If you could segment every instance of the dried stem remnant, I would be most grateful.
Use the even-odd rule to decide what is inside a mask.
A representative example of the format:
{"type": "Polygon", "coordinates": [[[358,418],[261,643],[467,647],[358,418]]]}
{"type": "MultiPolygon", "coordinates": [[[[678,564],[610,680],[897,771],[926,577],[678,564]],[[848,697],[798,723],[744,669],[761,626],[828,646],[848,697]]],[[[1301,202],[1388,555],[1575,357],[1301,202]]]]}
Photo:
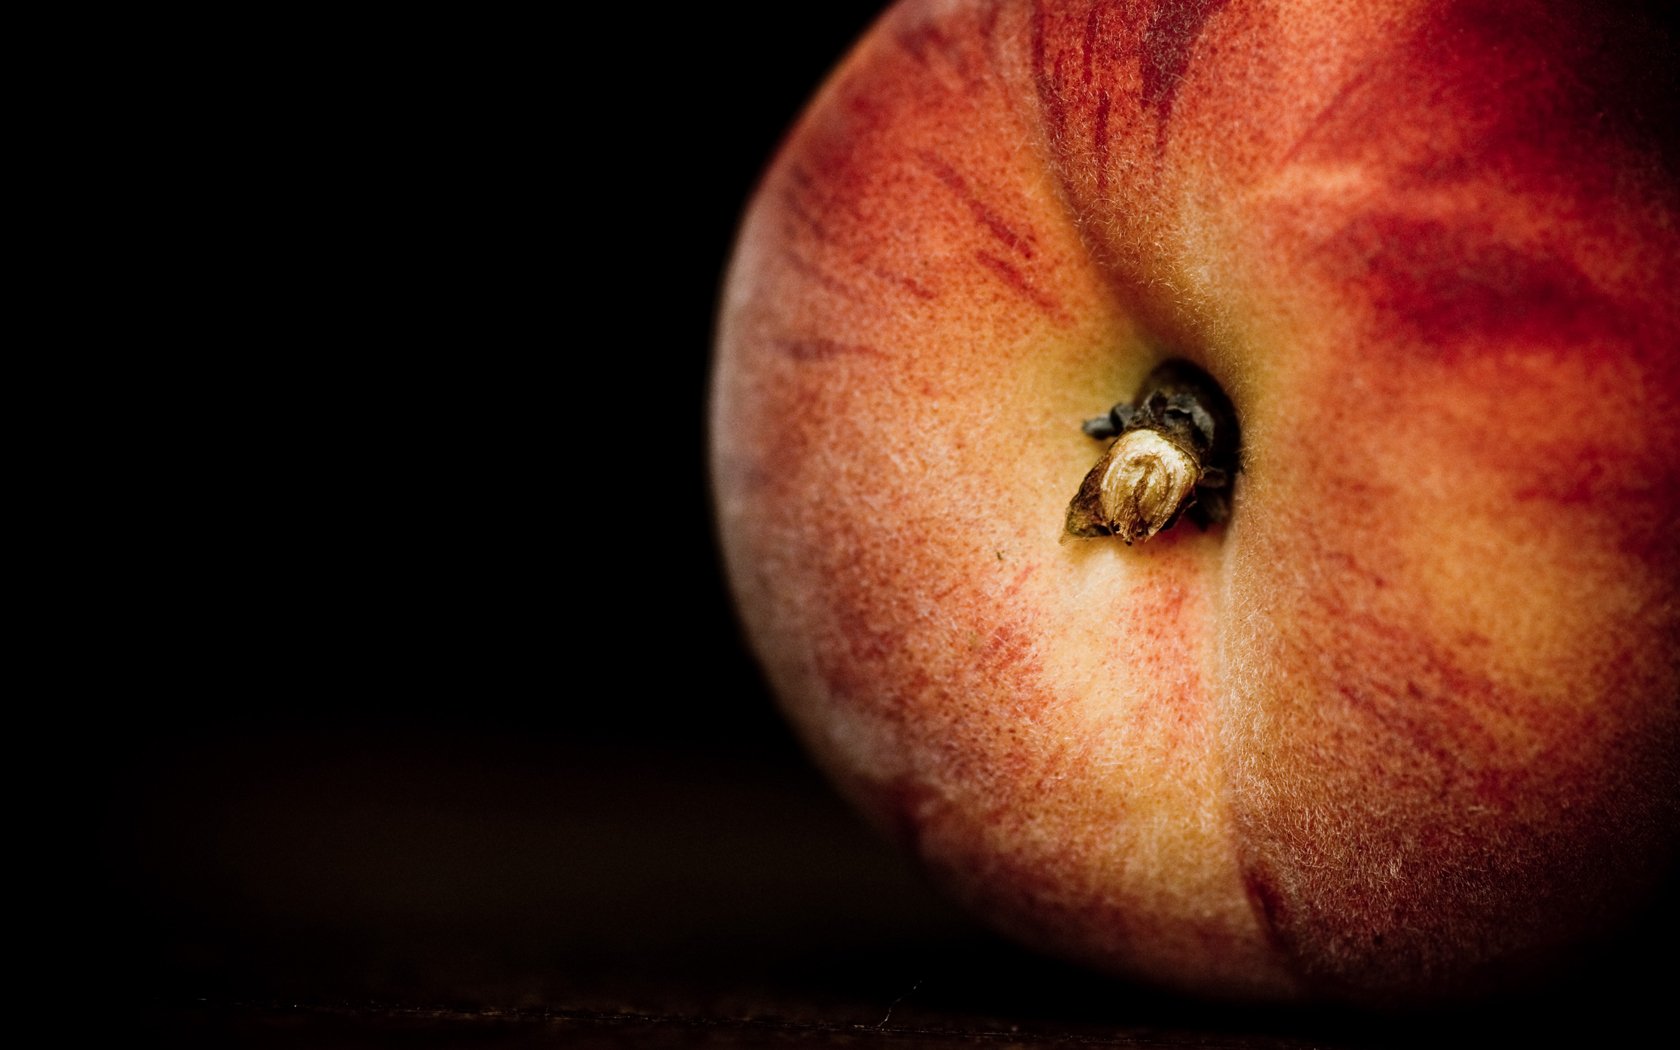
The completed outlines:
{"type": "Polygon", "coordinates": [[[1198,367],[1180,359],[1159,364],[1145,379],[1134,401],[1117,403],[1106,416],[1084,422],[1083,430],[1092,438],[1115,438],[1084,480],[1068,508],[1065,534],[1083,537],[1114,535],[1129,545],[1149,539],[1187,514],[1201,526],[1226,520],[1230,512],[1230,485],[1238,466],[1239,432],[1232,404],[1217,383],[1198,367]]]}

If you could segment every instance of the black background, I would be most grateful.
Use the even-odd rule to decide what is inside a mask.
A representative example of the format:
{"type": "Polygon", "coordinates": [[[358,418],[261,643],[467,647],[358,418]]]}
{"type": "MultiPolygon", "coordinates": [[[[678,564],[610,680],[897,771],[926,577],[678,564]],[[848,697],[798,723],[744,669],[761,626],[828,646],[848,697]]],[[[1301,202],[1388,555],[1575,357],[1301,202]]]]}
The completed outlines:
{"type": "Polygon", "coordinates": [[[719,566],[705,467],[705,406],[715,306],[735,228],[756,180],[805,100],[879,9],[841,2],[772,18],[724,7],[597,13],[556,25],[322,23],[281,27],[280,38],[147,63],[157,92],[111,106],[161,173],[134,197],[173,216],[158,225],[191,261],[191,287],[137,305],[184,337],[110,385],[114,404],[145,390],[145,411],[103,450],[98,599],[64,598],[91,633],[67,666],[80,696],[58,712],[94,848],[85,925],[99,956],[74,960],[93,997],[129,996],[203,1035],[195,1010],[280,1003],[433,1005],[711,1016],[887,1007],[932,954],[990,940],[945,905],[828,791],[778,715],[739,632],[719,566]]]}
{"type": "Polygon", "coordinates": [[[157,1034],[217,1037],[205,1010],[494,1008],[583,1017],[778,1018],[852,1028],[893,1016],[914,1031],[1021,1031],[1105,1038],[1139,1025],[1264,1037],[1305,1029],[1360,1043],[1385,1034],[1360,1020],[1216,1010],[1109,983],[1009,948],[948,906],[828,791],[777,714],[737,629],[718,562],[704,467],[705,400],[715,302],[739,213],[787,126],[878,5],[828,2],[769,17],[729,5],[577,17],[558,25],[293,24],[272,44],[205,53],[127,113],[159,175],[150,190],[184,220],[135,220],[152,237],[168,230],[193,280],[130,302],[154,335],[179,334],[181,346],[114,373],[105,393],[123,404],[129,377],[149,391],[139,420],[101,450],[103,495],[85,562],[53,604],[80,631],[65,660],[64,757],[94,840],[85,954],[74,961],[89,996],[137,1001],[157,1034]]]}

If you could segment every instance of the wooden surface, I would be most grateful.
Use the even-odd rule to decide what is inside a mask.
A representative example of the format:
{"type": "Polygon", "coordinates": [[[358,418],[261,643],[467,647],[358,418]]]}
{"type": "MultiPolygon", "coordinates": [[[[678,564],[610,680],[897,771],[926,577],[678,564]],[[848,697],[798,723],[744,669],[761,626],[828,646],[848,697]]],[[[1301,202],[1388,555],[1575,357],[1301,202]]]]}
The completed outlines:
{"type": "Polygon", "coordinates": [[[1599,986],[1492,1010],[1431,1017],[1376,1017],[1312,1010],[1244,1010],[1194,1003],[1101,978],[1011,948],[951,910],[841,806],[795,753],[562,741],[554,735],[363,730],[247,731],[153,740],[113,771],[105,865],[118,965],[133,981],[126,1028],[175,1046],[1058,1046],[1335,1047],[1398,1046],[1450,1032],[1547,1033],[1614,1030],[1667,1008],[1668,983],[1599,986]]]}

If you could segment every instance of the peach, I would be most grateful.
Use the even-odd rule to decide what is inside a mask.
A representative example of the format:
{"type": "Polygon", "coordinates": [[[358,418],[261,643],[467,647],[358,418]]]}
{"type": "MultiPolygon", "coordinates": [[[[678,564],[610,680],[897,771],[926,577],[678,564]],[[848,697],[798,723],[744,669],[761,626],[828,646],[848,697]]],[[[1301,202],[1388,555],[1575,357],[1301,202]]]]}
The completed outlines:
{"type": "Polygon", "coordinates": [[[1637,913],[1673,871],[1680,820],[1680,243],[1670,37],[1592,3],[1389,0],[1217,0],[1107,3],[910,0],[891,8],[830,78],[783,145],[745,216],[721,305],[711,409],[713,486],[726,564],[747,634],[792,722],[839,788],[980,915],[1021,940],[1113,972],[1211,996],[1271,1000],[1429,1001],[1521,985],[1637,913]],[[1169,357],[1193,361],[1224,389],[1242,428],[1226,520],[1177,522],[1138,544],[1063,535],[1069,502],[1105,446],[1081,431],[1169,357]]]}

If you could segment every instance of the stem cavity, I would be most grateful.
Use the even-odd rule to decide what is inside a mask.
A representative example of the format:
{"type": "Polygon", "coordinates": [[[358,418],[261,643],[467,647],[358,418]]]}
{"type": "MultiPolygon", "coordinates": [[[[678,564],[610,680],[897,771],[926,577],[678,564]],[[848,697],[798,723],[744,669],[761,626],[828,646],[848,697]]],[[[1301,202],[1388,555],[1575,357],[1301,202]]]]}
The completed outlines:
{"type": "Polygon", "coordinates": [[[1090,437],[1115,439],[1084,479],[1067,510],[1065,535],[1077,537],[1116,536],[1129,545],[1147,540],[1176,523],[1186,513],[1202,527],[1229,519],[1230,487],[1239,466],[1239,431],[1231,402],[1211,376],[1185,360],[1169,360],[1149,373],[1133,401],[1117,403],[1106,417],[1086,421],[1082,427],[1090,437]]]}

